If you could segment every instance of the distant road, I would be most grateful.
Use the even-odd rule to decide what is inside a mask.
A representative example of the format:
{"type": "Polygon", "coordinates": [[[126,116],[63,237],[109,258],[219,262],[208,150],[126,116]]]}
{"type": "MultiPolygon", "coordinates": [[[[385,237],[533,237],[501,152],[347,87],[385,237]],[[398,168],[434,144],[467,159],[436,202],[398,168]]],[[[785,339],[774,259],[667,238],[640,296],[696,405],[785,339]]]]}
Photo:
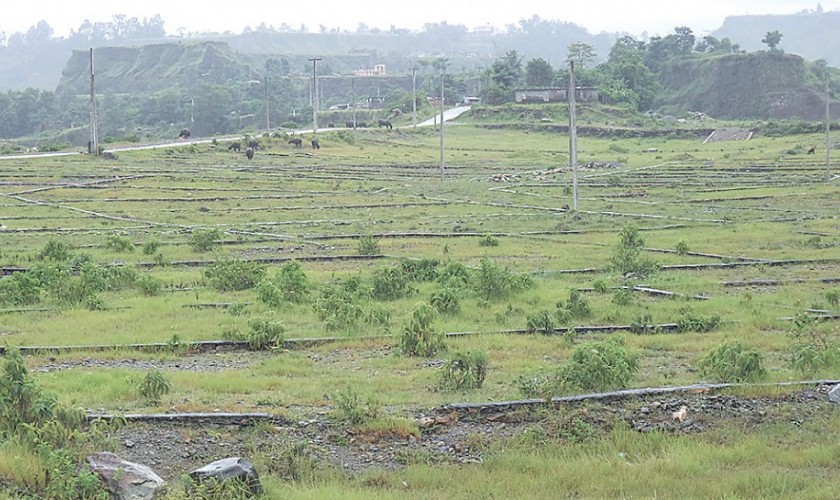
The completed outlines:
{"type": "MultiPolygon", "coordinates": [[[[202,138],[193,140],[161,143],[113,148],[105,149],[104,152],[109,152],[113,153],[175,147],[189,146],[195,144],[208,144],[214,141],[221,142],[241,140],[241,136],[230,136],[228,137],[202,138]]],[[[56,157],[83,154],[83,152],[79,151],[77,152],[61,152],[8,155],[0,155],[0,160],[56,157]]],[[[470,106],[463,106],[444,110],[444,121],[450,121],[459,117],[470,110],[470,106]]],[[[430,119],[417,123],[417,127],[425,127],[437,125],[438,114],[430,119]]],[[[313,134],[313,129],[302,129],[288,132],[293,135],[313,134]]],[[[342,128],[324,128],[319,131],[347,130],[342,128]]],[[[412,129],[412,124],[396,128],[412,129]]]]}

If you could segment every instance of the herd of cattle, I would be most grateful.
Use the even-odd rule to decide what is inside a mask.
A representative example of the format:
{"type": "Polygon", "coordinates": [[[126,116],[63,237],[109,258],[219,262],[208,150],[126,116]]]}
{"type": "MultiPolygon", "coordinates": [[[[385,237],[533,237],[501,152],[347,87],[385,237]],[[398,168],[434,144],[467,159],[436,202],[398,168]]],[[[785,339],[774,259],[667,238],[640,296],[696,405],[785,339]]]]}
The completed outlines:
{"type": "MultiPolygon", "coordinates": [[[[253,158],[255,152],[259,147],[259,141],[255,139],[251,139],[247,142],[247,146],[244,152],[249,161],[253,158]]],[[[365,122],[346,121],[346,127],[355,129],[368,127],[365,122]]],[[[288,140],[288,144],[292,144],[296,148],[301,148],[304,140],[300,137],[292,137],[288,140]]],[[[242,143],[238,141],[229,144],[227,148],[230,151],[241,152],[242,148],[242,143]]],[[[393,126],[389,119],[378,119],[378,126],[392,130],[393,126]]],[[[188,139],[191,135],[191,131],[185,127],[179,132],[178,139],[188,139]]],[[[310,141],[312,149],[320,149],[320,143],[317,137],[312,137],[310,141]]],[[[335,128],[335,123],[329,123],[328,128],[335,128]]]]}

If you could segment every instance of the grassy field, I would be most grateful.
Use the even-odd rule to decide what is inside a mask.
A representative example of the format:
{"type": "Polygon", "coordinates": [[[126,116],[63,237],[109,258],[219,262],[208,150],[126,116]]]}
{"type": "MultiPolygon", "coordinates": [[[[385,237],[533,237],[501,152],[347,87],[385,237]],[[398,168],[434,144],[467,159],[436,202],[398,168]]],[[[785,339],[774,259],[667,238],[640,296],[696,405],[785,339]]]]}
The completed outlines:
{"type": "MultiPolygon", "coordinates": [[[[285,338],[346,337],[345,343],[259,355],[248,369],[201,373],[166,371],[172,390],[155,404],[140,398],[136,389],[146,370],[127,367],[71,370],[36,374],[37,383],[64,403],[116,412],[239,410],[252,407],[296,418],[330,405],[324,396],[346,386],[377,397],[390,414],[402,416],[450,402],[519,399],[523,396],[520,379],[556,369],[582,344],[603,338],[603,334],[579,334],[572,344],[562,334],[568,327],[668,323],[717,317],[721,324],[712,330],[623,335],[627,348],[639,355],[640,368],[628,385],[638,387],[717,381],[697,370],[698,359],[723,342],[736,340],[761,352],[770,382],[836,376],[840,364],[832,362],[804,373],[792,367],[794,318],[840,313],[840,229],[837,180],[827,183],[824,159],[803,154],[820,136],[757,137],[749,141],[703,143],[702,138],[579,138],[579,212],[573,212],[567,136],[542,130],[510,131],[456,123],[446,128],[446,163],[441,180],[437,133],[432,130],[321,132],[321,150],[295,150],[280,140],[261,139],[264,147],[250,162],[219,144],[119,153],[116,160],[83,157],[0,160],[0,267],[43,268],[74,260],[90,264],[90,277],[116,266],[131,274],[128,284],[85,288],[86,271],[62,275],[60,283],[79,283],[79,289],[43,288],[35,300],[20,301],[10,285],[0,288],[0,340],[8,346],[123,344],[242,338],[256,319],[282,323],[285,338]],[[448,351],[481,350],[488,356],[485,385],[468,393],[432,391],[440,371],[394,348],[414,309],[446,288],[439,280],[409,280],[395,297],[379,298],[371,291],[384,271],[408,268],[412,262],[429,262],[437,273],[458,265],[532,283],[529,288],[488,295],[485,289],[465,285],[454,290],[461,309],[434,317],[437,332],[477,332],[474,336],[447,340],[448,351]],[[309,288],[300,302],[267,303],[256,289],[220,290],[208,273],[214,262],[265,259],[298,259],[309,288]],[[620,274],[613,264],[625,228],[635,228],[643,242],[641,257],[665,268],[648,275],[620,274]],[[317,307],[328,290],[356,282],[358,317],[350,323],[330,323],[317,307]],[[526,328],[529,318],[546,310],[560,335],[507,335],[500,331],[526,328]],[[564,317],[557,309],[579,288],[590,313],[564,317]],[[374,242],[383,258],[342,261],[334,257],[358,255],[363,241],[374,242]],[[620,289],[635,284],[680,295],[668,298],[620,289]],[[206,249],[196,249],[200,235],[214,235],[206,249]],[[68,260],[54,259],[49,248],[69,251],[68,260]],[[667,268],[691,264],[730,264],[705,268],[667,268]],[[192,307],[220,303],[229,307],[192,307]]],[[[837,449],[813,430],[779,426],[744,431],[736,438],[643,436],[619,429],[590,446],[513,442],[499,445],[483,465],[460,468],[411,467],[403,473],[353,481],[328,475],[314,483],[273,487],[292,497],[415,497],[544,498],[548,496],[696,498],[825,497],[824,471],[837,465],[837,449]],[[771,457],[767,450],[778,438],[791,444],[771,457]]],[[[177,359],[177,352],[154,355],[117,351],[26,358],[29,368],[88,356],[99,359],[177,359]]],[[[835,321],[807,322],[807,332],[834,345],[840,331],[835,321]]],[[[261,277],[278,277],[284,263],[265,265],[261,277]]],[[[826,415],[823,429],[837,425],[826,415]]]]}

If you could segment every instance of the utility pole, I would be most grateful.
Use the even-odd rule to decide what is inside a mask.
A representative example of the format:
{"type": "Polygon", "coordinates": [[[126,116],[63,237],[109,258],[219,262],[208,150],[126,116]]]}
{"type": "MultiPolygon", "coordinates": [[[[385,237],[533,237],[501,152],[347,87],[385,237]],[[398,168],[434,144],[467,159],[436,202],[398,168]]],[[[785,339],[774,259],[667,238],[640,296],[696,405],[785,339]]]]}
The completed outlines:
{"type": "Polygon", "coordinates": [[[830,143],[830,103],[829,80],[829,75],[827,65],[825,71],[825,123],[826,145],[826,182],[831,182],[830,143]]]}
{"type": "Polygon", "coordinates": [[[445,64],[444,62],[441,66],[440,87],[441,85],[440,100],[440,179],[444,180],[444,86],[445,64]]]}
{"type": "Polygon", "coordinates": [[[266,132],[270,131],[270,118],[269,103],[268,82],[268,78],[266,75],[264,78],[264,90],[265,112],[265,120],[266,132]]]}
{"type": "Polygon", "coordinates": [[[194,96],[191,96],[191,97],[190,101],[191,105],[190,124],[191,128],[194,124],[194,96]]]}
{"type": "Polygon", "coordinates": [[[351,78],[351,102],[353,113],[352,112],[353,127],[354,131],[356,128],[356,108],[355,85],[355,78],[351,78]]]}
{"type": "Polygon", "coordinates": [[[413,112],[412,116],[413,120],[413,127],[416,128],[417,122],[416,92],[416,72],[418,68],[413,65],[410,69],[412,73],[412,108],[413,112]]]}
{"type": "Polygon", "coordinates": [[[307,59],[313,63],[313,96],[312,100],[313,114],[313,133],[317,133],[317,114],[319,106],[319,101],[317,79],[317,62],[322,60],[322,58],[315,57],[307,59]]]}
{"type": "Polygon", "coordinates": [[[569,120],[570,164],[573,174],[573,209],[577,214],[578,208],[578,186],[577,163],[577,143],[575,97],[576,91],[574,77],[574,61],[570,61],[570,70],[569,93],[568,97],[569,101],[569,120]]]}
{"type": "Polygon", "coordinates": [[[89,153],[96,155],[99,155],[98,136],[98,131],[97,114],[95,92],[95,79],[93,49],[91,47],[89,51],[90,67],[90,114],[90,128],[91,126],[90,135],[89,153]]]}

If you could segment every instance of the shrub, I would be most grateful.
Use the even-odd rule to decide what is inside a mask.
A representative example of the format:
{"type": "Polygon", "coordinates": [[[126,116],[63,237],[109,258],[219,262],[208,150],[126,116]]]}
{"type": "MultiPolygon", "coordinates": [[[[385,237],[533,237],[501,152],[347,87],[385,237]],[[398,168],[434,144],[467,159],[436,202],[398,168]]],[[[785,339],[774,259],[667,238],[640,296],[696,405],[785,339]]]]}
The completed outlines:
{"type": "Polygon", "coordinates": [[[159,251],[161,244],[158,240],[152,240],[147,242],[143,245],[142,250],[143,254],[149,256],[153,255],[159,251]]]}
{"type": "Polygon", "coordinates": [[[682,333],[697,332],[699,333],[713,331],[720,325],[721,319],[718,315],[704,316],[692,314],[690,311],[685,313],[682,317],[678,319],[677,326],[677,332],[682,333]]]}
{"type": "Polygon", "coordinates": [[[292,260],[283,265],[277,273],[272,279],[265,279],[257,286],[257,295],[259,300],[273,307],[278,307],[284,302],[301,303],[305,302],[309,287],[309,283],[306,275],[301,266],[296,260],[292,260]]]}
{"type": "Polygon", "coordinates": [[[469,269],[463,264],[456,262],[450,262],[440,271],[437,280],[443,287],[454,289],[460,289],[465,287],[471,282],[471,274],[469,269]]]}
{"type": "Polygon", "coordinates": [[[555,324],[551,314],[548,311],[544,310],[527,317],[526,330],[531,333],[541,333],[547,335],[553,334],[555,330],[555,324]]]}
{"type": "Polygon", "coordinates": [[[357,243],[357,253],[360,255],[378,255],[381,253],[379,245],[379,239],[372,235],[367,235],[360,237],[357,243]]]}
{"type": "Polygon", "coordinates": [[[163,283],[160,279],[148,274],[144,274],[137,277],[135,282],[137,287],[144,296],[154,296],[159,295],[162,289],[163,283]]]}
{"type": "Polygon", "coordinates": [[[324,321],[328,331],[346,330],[354,328],[363,315],[363,310],[356,302],[354,296],[344,288],[339,286],[328,286],[323,289],[321,295],[317,298],[313,307],[320,320],[324,321]]]}
{"type": "Polygon", "coordinates": [[[491,234],[487,233],[479,241],[479,245],[483,247],[494,247],[499,245],[499,240],[491,234]]]}
{"type": "Polygon", "coordinates": [[[17,272],[12,274],[9,278],[0,280],[0,305],[5,305],[20,306],[37,304],[40,300],[41,296],[41,286],[36,276],[29,272],[17,272]]]}
{"type": "Polygon", "coordinates": [[[443,390],[464,390],[481,388],[486,376],[488,359],[486,354],[482,351],[460,351],[454,353],[446,362],[442,368],[441,377],[438,387],[443,390]]]}
{"type": "Polygon", "coordinates": [[[400,338],[400,347],[402,354],[410,356],[431,356],[445,348],[444,336],[441,332],[436,332],[432,326],[432,322],[436,313],[435,309],[429,305],[423,304],[412,312],[411,320],[403,326],[402,332],[400,338]]]}
{"type": "Polygon", "coordinates": [[[150,404],[159,404],[163,396],[169,393],[171,388],[169,381],[161,371],[154,369],[148,372],[144,377],[138,389],[140,395],[146,399],[150,404]]]}
{"type": "Polygon", "coordinates": [[[411,294],[415,291],[410,285],[408,278],[402,269],[398,267],[377,269],[373,274],[372,279],[372,295],[375,299],[382,300],[394,300],[399,299],[411,294]]]}
{"type": "Polygon", "coordinates": [[[73,247],[69,244],[59,240],[51,239],[45,244],[44,248],[35,256],[39,260],[47,260],[57,262],[61,262],[69,260],[72,254],[73,247]]]}
{"type": "Polygon", "coordinates": [[[641,278],[648,276],[658,270],[659,266],[655,261],[640,256],[644,243],[639,233],[638,229],[632,225],[627,225],[620,233],[620,242],[613,255],[610,259],[609,268],[620,275],[625,279],[632,277],[641,278]]]}
{"type": "Polygon", "coordinates": [[[428,259],[424,258],[419,260],[401,259],[401,268],[409,280],[423,282],[434,281],[438,276],[438,267],[440,263],[437,259],[428,259]]]}
{"type": "Polygon", "coordinates": [[[576,318],[588,317],[591,313],[591,308],[589,302],[580,290],[572,289],[570,292],[569,297],[565,304],[565,308],[576,318]]]}
{"type": "Polygon", "coordinates": [[[517,276],[512,274],[509,270],[499,268],[492,263],[485,257],[481,259],[479,270],[473,274],[472,286],[481,299],[488,301],[507,297],[513,293],[529,288],[533,286],[533,281],[530,276],[524,275],[517,276]]]}
{"type": "Polygon", "coordinates": [[[760,381],[766,377],[767,373],[763,363],[763,355],[757,349],[744,347],[737,341],[722,344],[708,353],[697,362],[703,376],[711,376],[724,382],[731,382],[735,383],[760,381]]]}
{"type": "Polygon", "coordinates": [[[251,289],[264,277],[266,270],[264,266],[256,262],[243,260],[232,258],[225,258],[212,264],[204,273],[209,280],[212,287],[220,291],[234,291],[251,289]]]}
{"type": "Polygon", "coordinates": [[[379,415],[381,404],[373,396],[369,396],[363,401],[361,396],[354,390],[349,387],[343,391],[338,392],[334,395],[333,399],[336,403],[337,420],[353,425],[359,425],[370,421],[374,419],[379,415]]]}
{"type": "Polygon", "coordinates": [[[221,232],[217,229],[201,230],[203,229],[194,229],[191,234],[189,239],[189,243],[192,249],[196,252],[206,252],[211,250],[217,243],[221,236],[221,232]]]}
{"type": "Polygon", "coordinates": [[[607,283],[603,280],[600,279],[593,282],[593,289],[598,293],[604,294],[609,290],[607,283]]]}
{"type": "Polygon", "coordinates": [[[445,289],[441,291],[433,293],[430,298],[429,303],[439,314],[457,314],[460,310],[460,300],[456,292],[450,289],[445,289]]]}
{"type": "Polygon", "coordinates": [[[840,303],[840,289],[833,289],[825,292],[825,298],[829,305],[836,308],[840,303]]]}
{"type": "Polygon", "coordinates": [[[620,287],[614,291],[612,300],[616,305],[623,306],[627,306],[632,304],[635,298],[632,289],[628,287],[620,287]]]}
{"type": "Polygon", "coordinates": [[[690,251],[688,245],[683,241],[679,241],[676,245],[675,249],[678,255],[685,255],[690,251]]]}
{"type": "Polygon", "coordinates": [[[639,368],[638,355],[630,352],[625,348],[623,336],[611,336],[601,341],[588,343],[580,346],[574,351],[569,361],[559,371],[559,380],[563,386],[577,388],[583,390],[596,390],[613,389],[626,387],[639,368]]]}
{"type": "Polygon", "coordinates": [[[105,247],[116,252],[121,253],[130,253],[134,251],[134,245],[129,238],[117,235],[111,235],[107,237],[105,247]]]}
{"type": "Polygon", "coordinates": [[[805,374],[811,374],[825,368],[836,366],[840,361],[840,347],[835,340],[824,330],[815,325],[815,318],[804,313],[800,313],[794,319],[794,328],[790,335],[796,342],[792,347],[790,363],[793,368],[805,374]]]}
{"type": "Polygon", "coordinates": [[[249,349],[256,351],[279,347],[283,342],[283,335],[285,330],[282,324],[264,319],[255,319],[249,322],[250,332],[245,336],[249,349]]]}

